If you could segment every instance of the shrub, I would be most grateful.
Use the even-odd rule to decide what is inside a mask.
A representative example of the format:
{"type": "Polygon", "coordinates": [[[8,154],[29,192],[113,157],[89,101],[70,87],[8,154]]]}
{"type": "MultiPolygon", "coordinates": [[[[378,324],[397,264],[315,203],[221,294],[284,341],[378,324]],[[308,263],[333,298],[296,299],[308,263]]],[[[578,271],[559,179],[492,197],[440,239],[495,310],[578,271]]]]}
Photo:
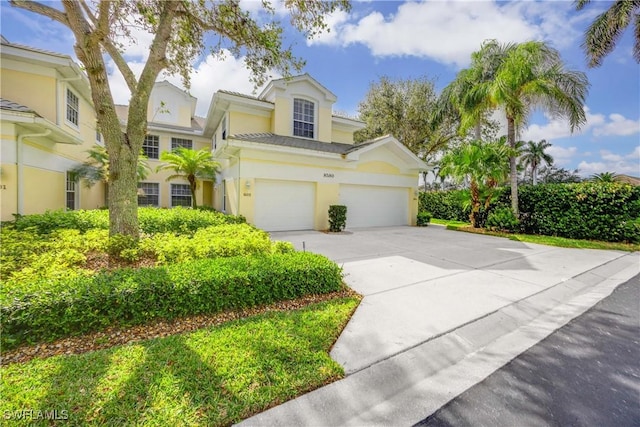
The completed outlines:
{"type": "Polygon", "coordinates": [[[606,183],[585,182],[573,184],[546,184],[520,187],[519,198],[522,228],[525,233],[558,236],[577,239],[587,239],[620,242],[640,242],[640,226],[637,221],[640,216],[640,188],[621,183],[606,183]]]}
{"type": "Polygon", "coordinates": [[[428,226],[432,218],[432,214],[430,212],[422,211],[424,212],[419,212],[417,216],[417,223],[416,221],[417,226],[428,226]]]}
{"type": "Polygon", "coordinates": [[[154,254],[159,264],[166,264],[182,262],[205,258],[255,255],[260,254],[268,254],[272,252],[270,236],[265,232],[247,224],[224,224],[226,225],[210,226],[196,231],[192,236],[178,235],[171,233],[162,233],[151,236],[140,241],[140,250],[154,254]]]}
{"type": "Polygon", "coordinates": [[[334,232],[339,232],[343,230],[346,226],[347,212],[347,207],[343,205],[330,205],[328,213],[329,217],[329,225],[330,223],[329,231],[334,232]]]}
{"type": "MultiPolygon", "coordinates": [[[[211,210],[192,209],[180,207],[165,209],[144,207],[138,209],[138,217],[140,229],[143,233],[159,233],[170,232],[184,234],[190,234],[201,228],[217,225],[246,223],[246,219],[242,216],[227,215],[211,210]]],[[[47,234],[60,229],[73,229],[85,232],[91,229],[109,229],[108,210],[78,210],[76,211],[48,211],[43,214],[39,214],[23,216],[16,215],[15,226],[17,230],[32,229],[39,234],[47,234]]]]}
{"type": "Polygon", "coordinates": [[[170,319],[183,316],[214,313],[230,309],[240,309],[298,297],[308,294],[321,294],[339,290],[343,287],[341,268],[323,256],[309,253],[295,252],[268,256],[207,259],[163,267],[119,270],[101,273],[91,277],[79,277],[68,280],[48,280],[27,288],[2,289],[0,296],[2,320],[1,341],[3,348],[9,349],[24,343],[34,343],[99,330],[110,325],[129,325],[142,324],[153,319],[170,319]]]}
{"type": "Polygon", "coordinates": [[[511,232],[518,231],[519,227],[519,221],[515,216],[511,208],[506,207],[502,207],[494,210],[488,215],[485,227],[491,230],[504,231],[511,232]]]}

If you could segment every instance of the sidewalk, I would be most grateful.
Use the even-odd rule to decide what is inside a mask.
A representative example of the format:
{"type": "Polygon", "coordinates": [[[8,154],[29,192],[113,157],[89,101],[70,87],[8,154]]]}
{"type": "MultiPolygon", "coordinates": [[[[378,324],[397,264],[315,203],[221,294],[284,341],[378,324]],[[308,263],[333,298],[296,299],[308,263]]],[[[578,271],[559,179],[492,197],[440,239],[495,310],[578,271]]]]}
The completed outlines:
{"type": "Polygon", "coordinates": [[[273,238],[290,240],[298,245],[303,241],[339,261],[344,254],[358,254],[354,258],[370,256],[362,248],[374,248],[379,241],[386,241],[387,254],[375,248],[377,257],[344,262],[345,282],[365,296],[357,311],[332,349],[331,356],[344,367],[347,376],[343,379],[243,421],[240,425],[251,426],[275,425],[290,426],[312,425],[327,426],[358,425],[410,425],[421,420],[467,388],[480,381],[507,362],[608,295],[619,285],[640,272],[640,253],[555,248],[448,231],[431,227],[429,231],[406,227],[400,228],[356,231],[352,236],[331,236],[308,233],[280,234],[273,238]]]}

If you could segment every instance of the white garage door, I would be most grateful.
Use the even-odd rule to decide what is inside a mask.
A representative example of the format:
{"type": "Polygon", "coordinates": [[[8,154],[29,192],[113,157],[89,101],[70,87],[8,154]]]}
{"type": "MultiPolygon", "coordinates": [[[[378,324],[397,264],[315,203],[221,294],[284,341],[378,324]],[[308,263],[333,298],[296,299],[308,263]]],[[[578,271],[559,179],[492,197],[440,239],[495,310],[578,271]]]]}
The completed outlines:
{"type": "Polygon", "coordinates": [[[409,194],[406,188],[399,188],[375,186],[353,185],[341,185],[340,190],[340,203],[347,206],[347,228],[383,226],[408,225],[409,194]]]}
{"type": "Polygon", "coordinates": [[[264,180],[256,180],[254,192],[255,196],[255,214],[254,221],[256,226],[268,231],[309,230],[314,229],[315,195],[315,184],[307,182],[264,180]]]}

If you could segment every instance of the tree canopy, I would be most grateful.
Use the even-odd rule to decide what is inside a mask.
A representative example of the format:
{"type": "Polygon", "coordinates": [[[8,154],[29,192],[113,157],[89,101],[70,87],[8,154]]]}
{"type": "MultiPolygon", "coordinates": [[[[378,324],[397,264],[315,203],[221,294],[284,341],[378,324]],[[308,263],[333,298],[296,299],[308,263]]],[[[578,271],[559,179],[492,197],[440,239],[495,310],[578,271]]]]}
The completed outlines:
{"type": "MultiPolygon", "coordinates": [[[[605,57],[614,50],[620,38],[628,26],[633,22],[634,30],[634,39],[633,56],[636,62],[640,63],[640,0],[614,0],[606,11],[596,17],[586,31],[584,41],[582,46],[587,56],[589,67],[596,67],[600,66],[605,57]]],[[[575,0],[576,10],[581,10],[586,7],[592,0],[575,0]]]]}
{"type": "MultiPolygon", "coordinates": [[[[90,85],[93,104],[109,158],[109,205],[110,235],[123,234],[137,239],[139,235],[137,212],[137,181],[136,177],[138,158],[147,128],[147,112],[150,93],[159,74],[162,70],[182,76],[185,86],[189,86],[189,73],[196,58],[208,51],[220,56],[224,47],[237,57],[242,55],[256,85],[262,84],[273,69],[286,75],[302,67],[303,61],[293,55],[291,47],[282,47],[283,26],[274,20],[261,24],[236,0],[165,1],[161,0],[94,0],[62,0],[60,8],[46,2],[19,0],[10,0],[12,5],[50,18],[67,27],[75,38],[74,48],[77,56],[84,66],[90,85]],[[131,93],[126,128],[123,132],[116,112],[107,72],[106,57],[110,57],[123,77],[131,93]],[[125,47],[136,42],[132,32],[134,28],[153,35],[148,57],[139,75],[134,72],[125,59],[125,47]],[[204,39],[207,34],[215,35],[213,45],[207,46],[204,39]]],[[[291,25],[309,37],[327,29],[325,15],[340,9],[349,10],[349,0],[287,0],[283,4],[288,11],[291,25]]],[[[276,11],[269,1],[262,1],[262,10],[274,17],[276,11]]]]}
{"type": "Polygon", "coordinates": [[[364,99],[359,105],[360,119],[366,123],[366,128],[355,133],[356,142],[361,142],[381,136],[391,134],[414,153],[423,159],[427,159],[431,154],[445,147],[456,135],[457,124],[454,117],[446,117],[435,124],[433,114],[438,98],[436,94],[433,81],[425,77],[413,79],[400,79],[394,80],[384,75],[379,82],[372,82],[364,99]]]}

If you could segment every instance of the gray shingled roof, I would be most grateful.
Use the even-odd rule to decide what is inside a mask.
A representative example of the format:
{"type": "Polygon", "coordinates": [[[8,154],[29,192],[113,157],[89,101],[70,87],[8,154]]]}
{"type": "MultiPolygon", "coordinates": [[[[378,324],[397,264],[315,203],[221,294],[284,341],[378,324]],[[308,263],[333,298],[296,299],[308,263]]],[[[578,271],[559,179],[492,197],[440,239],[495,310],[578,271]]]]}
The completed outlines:
{"type": "Polygon", "coordinates": [[[35,114],[39,116],[34,110],[28,107],[0,97],[0,109],[26,113],[30,113],[35,114]]]}
{"type": "Polygon", "coordinates": [[[340,154],[347,154],[369,144],[369,143],[356,145],[340,143],[328,143],[300,138],[277,135],[270,133],[252,133],[250,134],[243,134],[231,135],[230,138],[251,142],[261,143],[271,145],[284,146],[324,152],[340,154]]]}

